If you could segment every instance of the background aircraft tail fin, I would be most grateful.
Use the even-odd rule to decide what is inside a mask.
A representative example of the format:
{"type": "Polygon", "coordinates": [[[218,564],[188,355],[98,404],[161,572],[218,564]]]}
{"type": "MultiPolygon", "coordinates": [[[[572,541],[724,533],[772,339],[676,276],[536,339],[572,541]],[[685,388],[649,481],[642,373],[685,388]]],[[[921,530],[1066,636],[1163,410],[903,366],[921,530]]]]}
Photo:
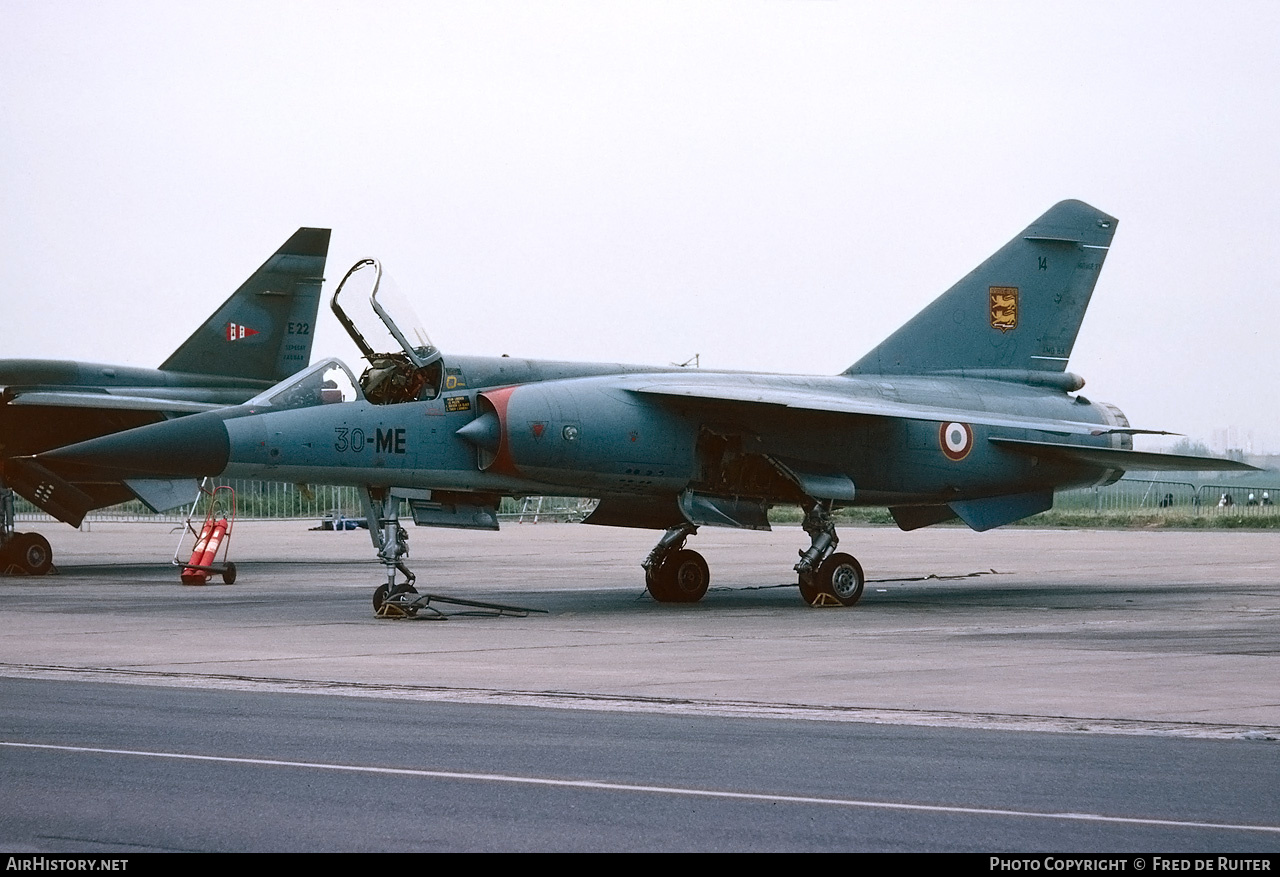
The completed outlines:
{"type": "Polygon", "coordinates": [[[846,371],[850,374],[884,374],[961,373],[975,371],[1064,372],[1118,220],[1081,201],[1061,201],[846,371]]]}
{"type": "Polygon", "coordinates": [[[330,236],[330,229],[301,228],[255,272],[160,366],[160,370],[236,377],[275,382],[294,374],[309,362],[330,236]]]}

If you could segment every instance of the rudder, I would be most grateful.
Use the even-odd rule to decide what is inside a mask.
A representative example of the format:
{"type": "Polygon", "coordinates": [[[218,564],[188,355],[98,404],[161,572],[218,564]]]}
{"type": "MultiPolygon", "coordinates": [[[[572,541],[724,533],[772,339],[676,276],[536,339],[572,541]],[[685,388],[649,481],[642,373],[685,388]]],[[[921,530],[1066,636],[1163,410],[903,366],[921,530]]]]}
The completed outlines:
{"type": "Polygon", "coordinates": [[[844,374],[894,374],[961,373],[971,371],[1017,371],[1064,372],[1118,220],[1078,200],[1061,201],[847,370],[844,374]]]}
{"type": "Polygon", "coordinates": [[[305,367],[310,360],[317,312],[331,231],[318,228],[300,228],[209,317],[159,368],[165,371],[217,375],[277,382],[305,367]]]}

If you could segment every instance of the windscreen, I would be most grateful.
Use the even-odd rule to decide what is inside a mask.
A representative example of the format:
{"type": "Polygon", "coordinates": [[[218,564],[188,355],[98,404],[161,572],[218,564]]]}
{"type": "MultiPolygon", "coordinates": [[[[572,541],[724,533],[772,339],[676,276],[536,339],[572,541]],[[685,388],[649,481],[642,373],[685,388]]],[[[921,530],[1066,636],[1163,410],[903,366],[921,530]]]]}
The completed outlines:
{"type": "Polygon", "coordinates": [[[290,409],[354,401],[363,397],[354,376],[339,359],[327,359],[263,392],[247,403],[248,407],[269,407],[273,409],[290,409]]]}

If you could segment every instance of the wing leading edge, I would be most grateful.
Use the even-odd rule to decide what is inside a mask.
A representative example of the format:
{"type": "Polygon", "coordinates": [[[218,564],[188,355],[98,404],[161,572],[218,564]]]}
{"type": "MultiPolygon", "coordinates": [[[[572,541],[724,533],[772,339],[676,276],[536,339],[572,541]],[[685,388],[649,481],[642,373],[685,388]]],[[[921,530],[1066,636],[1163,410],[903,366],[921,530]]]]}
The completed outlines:
{"type": "Polygon", "coordinates": [[[1115,433],[1156,433],[1149,430],[1136,430],[1128,427],[1114,428],[1098,423],[1070,421],[930,406],[861,397],[850,397],[757,386],[703,386],[691,384],[659,384],[632,388],[634,393],[678,399],[736,403],[752,406],[768,406],[809,411],[938,422],[962,421],[970,424],[1034,430],[1065,435],[1105,435],[1115,433]]]}

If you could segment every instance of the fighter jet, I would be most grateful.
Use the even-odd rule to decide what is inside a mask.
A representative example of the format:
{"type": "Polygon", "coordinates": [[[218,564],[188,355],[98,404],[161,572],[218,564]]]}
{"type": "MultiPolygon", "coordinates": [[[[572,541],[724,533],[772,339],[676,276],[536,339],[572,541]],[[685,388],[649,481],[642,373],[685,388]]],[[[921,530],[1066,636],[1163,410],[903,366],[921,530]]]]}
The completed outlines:
{"type": "Polygon", "coordinates": [[[374,594],[375,611],[418,606],[397,511],[404,495],[418,525],[498,529],[497,506],[503,496],[566,495],[599,499],[586,524],[662,529],[662,537],[641,564],[648,590],[658,602],[701,600],[711,581],[707,563],[685,544],[703,525],[769,530],[768,510],[775,505],[799,506],[808,540],[794,566],[800,594],[812,606],[852,606],[864,592],[864,569],[840,544],[833,512],[847,506],[886,506],[904,531],[958,519],[977,531],[998,527],[1051,508],[1055,490],[1113,483],[1127,470],[1228,470],[1252,468],[1232,461],[1134,451],[1133,428],[1118,407],[1081,396],[1084,381],[1065,368],[1117,225],[1116,219],[1077,200],[1050,209],[891,336],[837,376],[797,376],[443,355],[417,325],[395,317],[379,263],[366,259],[349,271],[331,305],[369,363],[359,379],[338,360],[325,361],[240,406],[139,429],[39,454],[37,464],[65,479],[173,478],[211,475],[363,486],[375,546],[389,578],[374,594]],[[392,341],[375,346],[346,313],[347,290],[364,289],[392,341]]]}
{"type": "Polygon", "coordinates": [[[198,485],[191,480],[149,479],[100,479],[90,483],[70,483],[56,493],[50,490],[41,467],[29,457],[52,448],[189,414],[238,404],[305,367],[309,360],[331,230],[302,227],[232,294],[158,369],[53,360],[0,360],[0,575],[14,567],[22,573],[42,575],[52,568],[52,550],[40,533],[15,533],[13,491],[60,520],[78,527],[87,511],[136,498],[158,511],[194,500],[198,485]]]}

